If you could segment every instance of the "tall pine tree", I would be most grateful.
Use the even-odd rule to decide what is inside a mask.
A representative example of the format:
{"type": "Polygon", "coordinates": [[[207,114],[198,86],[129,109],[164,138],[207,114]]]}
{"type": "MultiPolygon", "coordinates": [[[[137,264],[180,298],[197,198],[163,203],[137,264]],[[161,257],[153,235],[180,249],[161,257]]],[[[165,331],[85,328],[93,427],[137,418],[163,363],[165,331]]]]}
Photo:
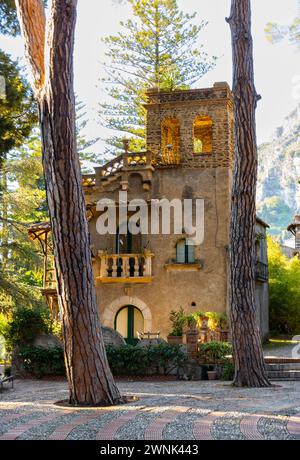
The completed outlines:
{"type": "Polygon", "coordinates": [[[154,87],[164,90],[171,90],[187,88],[193,85],[214,66],[216,58],[210,58],[205,52],[202,45],[198,44],[199,35],[208,22],[199,20],[194,24],[195,14],[186,14],[179,10],[176,0],[127,0],[132,7],[133,19],[120,23],[121,31],[115,36],[109,36],[103,40],[107,48],[106,59],[104,65],[106,76],[103,80],[106,85],[106,91],[110,101],[100,105],[100,119],[103,126],[115,132],[113,136],[107,139],[107,152],[113,152],[117,149],[122,147],[120,132],[124,133],[123,137],[127,135],[131,138],[130,149],[139,150],[145,146],[145,110],[143,105],[146,101],[145,90],[154,87]]]}

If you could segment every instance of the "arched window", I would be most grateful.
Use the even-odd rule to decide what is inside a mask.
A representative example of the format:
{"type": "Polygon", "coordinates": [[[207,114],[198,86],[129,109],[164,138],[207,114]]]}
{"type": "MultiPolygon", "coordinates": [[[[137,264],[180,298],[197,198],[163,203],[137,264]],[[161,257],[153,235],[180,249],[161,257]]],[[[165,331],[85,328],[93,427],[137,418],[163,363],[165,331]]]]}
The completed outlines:
{"type": "Polygon", "coordinates": [[[195,263],[195,246],[193,245],[188,245],[186,239],[179,241],[176,246],[176,262],[179,263],[195,263]]]}
{"type": "Polygon", "coordinates": [[[212,127],[213,123],[211,118],[208,116],[197,116],[194,121],[193,130],[193,134],[194,152],[195,154],[206,153],[212,153],[212,127]]]}
{"type": "Polygon", "coordinates": [[[176,164],[180,163],[180,125],[178,120],[174,118],[166,118],[162,123],[161,129],[161,133],[162,163],[165,164],[176,164]]]}
{"type": "Polygon", "coordinates": [[[115,329],[125,338],[127,343],[134,343],[138,336],[138,332],[144,332],[144,318],[142,312],[136,307],[132,305],[128,305],[121,308],[116,315],[115,320],[115,329]]]}

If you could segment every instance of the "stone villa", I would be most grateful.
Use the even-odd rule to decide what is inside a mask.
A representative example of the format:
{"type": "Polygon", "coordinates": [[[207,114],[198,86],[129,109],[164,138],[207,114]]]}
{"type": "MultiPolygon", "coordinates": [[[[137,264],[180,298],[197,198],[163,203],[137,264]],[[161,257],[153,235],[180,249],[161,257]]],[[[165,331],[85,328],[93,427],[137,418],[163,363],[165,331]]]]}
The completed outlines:
{"type": "MultiPolygon", "coordinates": [[[[128,143],[124,141],[124,152],[103,166],[95,168],[95,174],[82,177],[89,223],[94,274],[101,320],[104,325],[115,329],[129,340],[137,336],[138,332],[159,332],[164,339],[169,334],[171,326],[169,319],[170,311],[183,307],[186,312],[203,311],[227,312],[228,306],[228,287],[230,202],[234,151],[234,122],[232,93],[227,83],[215,83],[212,88],[168,92],[148,91],[147,116],[147,148],[145,152],[131,153],[128,149],[128,143]],[[102,197],[118,201],[119,191],[126,191],[129,199],[142,198],[148,203],[154,199],[204,199],[204,242],[197,246],[187,246],[185,235],[133,234],[99,235],[95,226],[100,213],[96,208],[97,203],[102,197]]],[[[263,337],[268,336],[268,274],[266,244],[265,238],[267,225],[257,217],[257,247],[256,286],[257,320],[263,337]]],[[[47,243],[50,224],[37,224],[30,229],[29,233],[32,239],[38,238],[42,243],[45,255],[45,271],[43,292],[54,315],[58,314],[55,280],[47,243]]]]}

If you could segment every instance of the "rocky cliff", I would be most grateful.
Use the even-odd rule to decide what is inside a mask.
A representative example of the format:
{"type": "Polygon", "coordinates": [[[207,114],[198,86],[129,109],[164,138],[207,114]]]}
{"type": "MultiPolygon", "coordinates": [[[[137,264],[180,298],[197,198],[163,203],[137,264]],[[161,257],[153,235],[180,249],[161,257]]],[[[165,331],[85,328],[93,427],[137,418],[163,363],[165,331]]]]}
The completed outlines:
{"type": "Polygon", "coordinates": [[[300,211],[300,186],[298,182],[300,179],[300,103],[296,108],[285,120],[283,125],[277,128],[271,141],[260,146],[258,154],[259,161],[258,172],[257,201],[257,209],[259,216],[267,222],[271,227],[269,233],[280,238],[283,241],[292,237],[286,230],[287,225],[292,221],[296,210],[300,211]]]}

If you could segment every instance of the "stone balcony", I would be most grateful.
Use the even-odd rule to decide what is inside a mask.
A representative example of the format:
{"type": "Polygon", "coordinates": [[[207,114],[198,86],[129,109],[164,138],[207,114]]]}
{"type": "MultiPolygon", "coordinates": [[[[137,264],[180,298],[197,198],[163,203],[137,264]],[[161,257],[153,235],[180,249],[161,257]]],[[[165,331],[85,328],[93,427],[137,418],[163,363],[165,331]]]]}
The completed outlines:
{"type": "Polygon", "coordinates": [[[95,278],[102,283],[149,283],[153,280],[152,269],[152,259],[154,255],[150,252],[131,254],[108,254],[99,250],[98,255],[100,262],[100,275],[95,278]]]}

